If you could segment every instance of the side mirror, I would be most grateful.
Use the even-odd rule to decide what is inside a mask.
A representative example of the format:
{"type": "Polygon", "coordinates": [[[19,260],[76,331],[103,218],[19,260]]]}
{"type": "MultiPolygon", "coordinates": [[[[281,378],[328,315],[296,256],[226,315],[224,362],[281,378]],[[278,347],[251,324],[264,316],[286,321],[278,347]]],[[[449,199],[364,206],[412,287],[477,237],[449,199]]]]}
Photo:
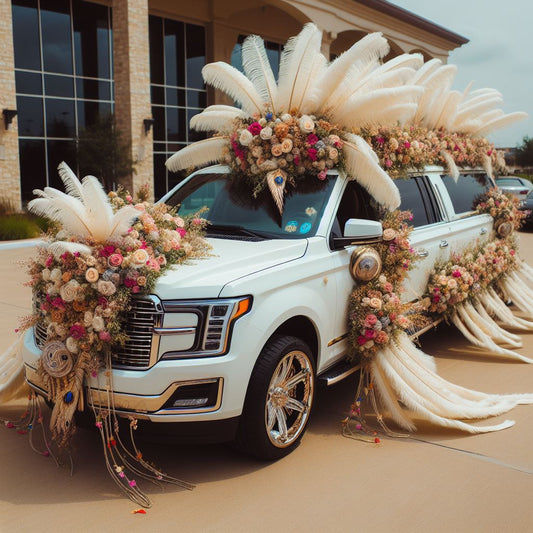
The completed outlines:
{"type": "Polygon", "coordinates": [[[353,244],[375,243],[381,240],[383,232],[382,222],[364,219],[349,219],[345,225],[343,237],[335,238],[333,239],[335,247],[339,248],[353,244]]]}

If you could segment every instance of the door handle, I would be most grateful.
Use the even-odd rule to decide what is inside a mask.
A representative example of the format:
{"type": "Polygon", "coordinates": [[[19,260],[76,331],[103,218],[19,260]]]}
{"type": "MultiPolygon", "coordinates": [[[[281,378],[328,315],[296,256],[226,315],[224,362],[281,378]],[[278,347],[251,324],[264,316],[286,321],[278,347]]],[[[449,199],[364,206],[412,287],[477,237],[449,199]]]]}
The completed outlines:
{"type": "Polygon", "coordinates": [[[481,228],[480,233],[481,235],[485,235],[487,233],[487,229],[485,228],[481,228]]]}
{"type": "Polygon", "coordinates": [[[416,250],[416,255],[419,257],[427,257],[429,256],[429,252],[425,249],[423,248],[421,248],[416,250]]]}
{"type": "Polygon", "coordinates": [[[448,246],[449,244],[447,240],[441,240],[440,243],[440,248],[444,248],[448,246]]]}

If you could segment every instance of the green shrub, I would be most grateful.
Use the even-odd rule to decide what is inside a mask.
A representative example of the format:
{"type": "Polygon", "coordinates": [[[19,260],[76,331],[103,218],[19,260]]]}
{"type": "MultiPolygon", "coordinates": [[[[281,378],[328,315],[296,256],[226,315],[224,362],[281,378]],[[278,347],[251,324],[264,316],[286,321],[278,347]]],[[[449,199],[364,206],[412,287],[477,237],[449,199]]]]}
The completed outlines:
{"type": "Polygon", "coordinates": [[[14,240],[32,238],[36,237],[41,233],[41,229],[35,218],[22,213],[17,214],[8,214],[0,215],[0,240],[14,240]]]}

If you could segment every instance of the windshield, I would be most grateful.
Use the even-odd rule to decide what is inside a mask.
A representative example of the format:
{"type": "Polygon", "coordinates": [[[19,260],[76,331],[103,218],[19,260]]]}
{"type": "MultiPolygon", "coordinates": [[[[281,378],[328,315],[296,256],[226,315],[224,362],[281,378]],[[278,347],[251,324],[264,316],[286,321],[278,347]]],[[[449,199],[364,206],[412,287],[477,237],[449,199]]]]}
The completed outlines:
{"type": "Polygon", "coordinates": [[[178,211],[181,216],[192,215],[203,207],[209,209],[202,216],[210,222],[207,229],[207,235],[228,238],[250,238],[255,240],[277,238],[289,239],[309,237],[315,235],[321,217],[334,185],[337,175],[329,175],[323,182],[316,179],[304,180],[299,183],[297,188],[293,188],[285,195],[283,215],[281,215],[268,189],[262,191],[254,198],[250,187],[230,180],[228,173],[203,173],[195,176],[164,201],[171,206],[180,206],[178,211]]]}

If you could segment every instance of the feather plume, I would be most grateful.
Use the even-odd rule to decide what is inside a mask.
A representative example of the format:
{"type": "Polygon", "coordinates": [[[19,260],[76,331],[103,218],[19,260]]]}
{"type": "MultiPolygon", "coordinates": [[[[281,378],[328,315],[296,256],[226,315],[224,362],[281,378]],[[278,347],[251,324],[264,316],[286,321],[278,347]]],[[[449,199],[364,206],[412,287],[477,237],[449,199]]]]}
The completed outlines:
{"type": "Polygon", "coordinates": [[[422,65],[417,71],[413,77],[412,83],[423,85],[428,77],[432,75],[442,64],[441,59],[433,58],[422,65]]]}
{"type": "Polygon", "coordinates": [[[314,114],[317,109],[315,97],[316,91],[316,80],[321,77],[321,76],[327,67],[327,61],[323,54],[316,54],[313,63],[308,80],[309,80],[308,87],[304,91],[304,92],[300,108],[302,112],[314,114]]]}
{"type": "Polygon", "coordinates": [[[202,70],[202,75],[206,83],[224,92],[236,102],[241,105],[242,109],[249,115],[256,113],[262,113],[264,103],[259,93],[252,82],[240,71],[224,62],[214,62],[204,66],[202,70]]]}
{"type": "Polygon", "coordinates": [[[57,241],[47,246],[48,251],[53,254],[56,259],[65,253],[69,253],[73,254],[78,253],[82,254],[91,255],[92,249],[88,246],[78,243],[67,241],[57,241]]]}
{"type": "Polygon", "coordinates": [[[266,178],[269,189],[281,215],[283,214],[284,202],[284,194],[287,178],[287,173],[280,169],[277,169],[267,173],[266,178]]]}
{"type": "Polygon", "coordinates": [[[321,77],[317,79],[316,90],[314,96],[314,103],[317,109],[324,107],[328,107],[327,100],[331,96],[350,70],[351,70],[355,64],[358,70],[364,65],[375,64],[383,57],[387,54],[390,48],[388,43],[381,33],[376,32],[365,36],[336,58],[327,68],[323,73],[321,77]]]}
{"type": "Polygon", "coordinates": [[[237,109],[235,107],[235,111],[221,111],[217,110],[213,111],[209,111],[205,110],[198,114],[193,116],[190,121],[190,128],[199,131],[212,131],[228,133],[233,129],[235,119],[240,116],[237,109]]]}
{"type": "Polygon", "coordinates": [[[315,56],[320,53],[321,39],[322,35],[320,30],[313,23],[307,23],[297,36],[290,38],[287,42],[281,56],[280,63],[278,89],[278,106],[277,113],[288,112],[292,109],[299,110],[306,92],[312,84],[312,75],[314,74],[315,56]]]}
{"type": "Polygon", "coordinates": [[[170,157],[166,162],[166,167],[171,171],[177,171],[181,169],[203,165],[214,162],[222,161],[224,149],[229,146],[229,136],[217,136],[194,143],[180,150],[170,157]]]}
{"type": "Polygon", "coordinates": [[[346,134],[343,149],[346,171],[350,175],[355,179],[380,203],[389,209],[396,209],[400,204],[400,195],[397,187],[393,181],[384,170],[380,167],[378,158],[371,148],[362,137],[352,134],[346,134]]]}
{"type": "Polygon", "coordinates": [[[436,119],[435,124],[435,128],[443,127],[449,129],[452,121],[453,121],[456,113],[459,102],[461,101],[462,95],[459,91],[453,91],[449,92],[445,97],[443,105],[439,115],[436,119]]]}
{"type": "Polygon", "coordinates": [[[447,169],[450,175],[454,180],[457,183],[460,174],[456,164],[452,156],[446,151],[442,150],[440,154],[443,158],[445,160],[447,169]]]}
{"type": "Polygon", "coordinates": [[[277,94],[278,90],[276,81],[269,61],[266,52],[263,39],[255,34],[245,39],[242,46],[242,61],[244,72],[251,81],[259,93],[262,102],[268,102],[271,110],[277,109],[277,94]]]}
{"type": "Polygon", "coordinates": [[[15,398],[19,398],[27,395],[28,390],[28,386],[25,382],[25,377],[23,360],[22,356],[23,340],[23,335],[19,335],[15,342],[4,352],[0,358],[0,403],[5,403],[15,398]]]}
{"type": "Polygon", "coordinates": [[[83,195],[81,182],[67,164],[64,161],[59,164],[58,169],[58,173],[64,184],[67,194],[76,198],[81,199],[83,195]]]}
{"type": "Polygon", "coordinates": [[[482,100],[467,104],[467,103],[460,104],[453,122],[452,127],[459,127],[462,123],[472,119],[479,115],[491,110],[498,105],[502,105],[502,101],[501,97],[493,97],[491,98],[485,98],[482,100]]]}
{"type": "Polygon", "coordinates": [[[85,210],[85,219],[89,226],[92,237],[96,240],[102,242],[110,237],[110,232],[111,222],[113,218],[113,211],[111,205],[100,181],[95,176],[87,176],[82,180],[83,194],[83,202],[85,210]]]}
{"type": "Polygon", "coordinates": [[[483,154],[482,161],[482,166],[485,171],[492,180],[493,176],[493,172],[491,159],[487,154],[483,154]]]}
{"type": "Polygon", "coordinates": [[[475,131],[472,131],[472,134],[478,137],[482,137],[493,131],[506,127],[514,123],[524,119],[528,118],[528,114],[523,112],[514,112],[492,120],[488,122],[481,127],[475,131]]]}

